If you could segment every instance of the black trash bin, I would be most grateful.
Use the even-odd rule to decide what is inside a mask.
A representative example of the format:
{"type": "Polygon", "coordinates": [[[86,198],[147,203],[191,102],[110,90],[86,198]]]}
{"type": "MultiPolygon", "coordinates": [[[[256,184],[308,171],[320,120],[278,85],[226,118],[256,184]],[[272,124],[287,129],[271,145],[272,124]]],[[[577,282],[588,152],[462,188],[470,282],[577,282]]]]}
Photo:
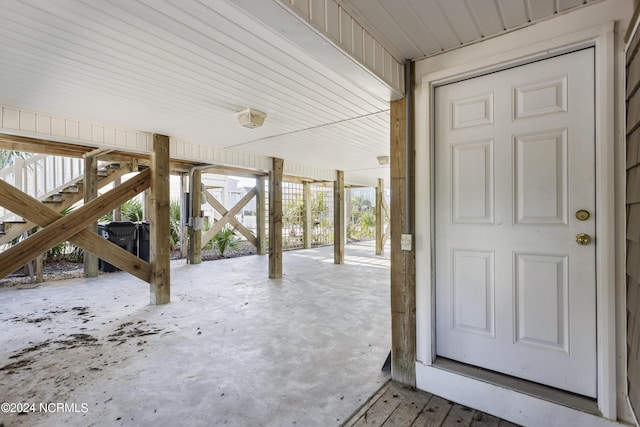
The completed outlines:
{"type": "MultiPolygon", "coordinates": [[[[116,244],[122,248],[135,255],[137,247],[136,242],[137,233],[136,232],[136,224],[129,221],[114,221],[109,223],[98,226],[98,231],[101,236],[116,244]]],[[[112,272],[120,270],[111,264],[101,259],[99,261],[99,270],[105,272],[112,272]]]]}
{"type": "Polygon", "coordinates": [[[137,231],[137,253],[139,258],[149,263],[150,255],[150,223],[145,221],[136,223],[137,231]]]}

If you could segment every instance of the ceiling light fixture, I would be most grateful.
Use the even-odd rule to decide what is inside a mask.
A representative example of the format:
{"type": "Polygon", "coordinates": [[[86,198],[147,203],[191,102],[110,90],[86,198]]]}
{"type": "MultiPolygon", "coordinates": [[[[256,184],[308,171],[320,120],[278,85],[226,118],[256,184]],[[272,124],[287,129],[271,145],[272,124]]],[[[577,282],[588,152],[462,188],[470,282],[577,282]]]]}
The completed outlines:
{"type": "Polygon", "coordinates": [[[256,128],[262,126],[267,115],[266,113],[250,108],[245,109],[236,113],[236,117],[239,121],[240,125],[251,129],[256,128]]]}
{"type": "Polygon", "coordinates": [[[390,156],[378,156],[377,158],[379,165],[388,165],[390,160],[390,156]]]}

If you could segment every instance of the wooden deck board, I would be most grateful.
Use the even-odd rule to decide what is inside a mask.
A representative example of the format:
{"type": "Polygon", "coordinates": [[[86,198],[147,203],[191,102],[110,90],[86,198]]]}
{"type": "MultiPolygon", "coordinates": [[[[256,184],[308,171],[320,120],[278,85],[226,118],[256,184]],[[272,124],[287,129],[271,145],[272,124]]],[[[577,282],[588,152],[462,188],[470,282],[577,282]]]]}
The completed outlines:
{"type": "Polygon", "coordinates": [[[444,427],[470,427],[473,420],[474,412],[472,409],[461,405],[454,404],[451,409],[448,415],[444,421],[441,426],[444,427]]]}
{"type": "Polygon", "coordinates": [[[365,412],[361,418],[354,424],[354,427],[372,426],[381,427],[386,421],[400,405],[408,393],[408,390],[397,386],[393,383],[369,410],[365,412]]]}
{"type": "Polygon", "coordinates": [[[392,383],[391,381],[388,381],[358,410],[346,421],[342,425],[342,427],[353,427],[358,420],[373,406],[374,406],[381,396],[391,387],[392,383]]]}
{"type": "Polygon", "coordinates": [[[517,425],[488,414],[455,403],[428,393],[403,386],[391,381],[381,387],[372,397],[342,425],[346,427],[372,426],[379,427],[457,427],[518,427],[517,425]]]}
{"type": "Polygon", "coordinates": [[[454,404],[438,396],[432,396],[428,403],[422,412],[412,425],[416,427],[437,427],[441,426],[453,405],[454,404]]]}
{"type": "Polygon", "coordinates": [[[411,426],[418,416],[423,410],[428,403],[432,395],[427,393],[416,393],[412,391],[408,391],[404,399],[396,409],[388,418],[383,425],[383,427],[408,426],[411,426]]]}

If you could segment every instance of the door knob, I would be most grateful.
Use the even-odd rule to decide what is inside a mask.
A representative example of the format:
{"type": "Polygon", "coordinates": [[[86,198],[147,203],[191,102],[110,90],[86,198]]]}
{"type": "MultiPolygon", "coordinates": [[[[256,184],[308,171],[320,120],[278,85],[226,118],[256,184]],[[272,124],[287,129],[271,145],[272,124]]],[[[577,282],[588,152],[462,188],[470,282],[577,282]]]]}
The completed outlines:
{"type": "Polygon", "coordinates": [[[586,245],[590,244],[591,240],[591,237],[587,234],[583,233],[579,233],[576,237],[576,242],[580,245],[586,245]]]}

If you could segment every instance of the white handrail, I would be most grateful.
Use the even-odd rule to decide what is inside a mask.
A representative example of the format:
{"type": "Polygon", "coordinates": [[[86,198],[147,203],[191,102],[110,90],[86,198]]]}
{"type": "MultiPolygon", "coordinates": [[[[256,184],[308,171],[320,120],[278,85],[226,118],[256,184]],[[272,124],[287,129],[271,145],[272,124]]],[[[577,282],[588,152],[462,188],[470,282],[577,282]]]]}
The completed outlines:
{"type": "MultiPolygon", "coordinates": [[[[82,179],[84,174],[84,162],[82,158],[75,158],[40,154],[25,158],[15,157],[13,165],[0,170],[0,179],[18,188],[27,194],[37,199],[42,200],[74,184],[82,179]]],[[[0,222],[22,220],[18,216],[0,206],[0,222]]]]}

